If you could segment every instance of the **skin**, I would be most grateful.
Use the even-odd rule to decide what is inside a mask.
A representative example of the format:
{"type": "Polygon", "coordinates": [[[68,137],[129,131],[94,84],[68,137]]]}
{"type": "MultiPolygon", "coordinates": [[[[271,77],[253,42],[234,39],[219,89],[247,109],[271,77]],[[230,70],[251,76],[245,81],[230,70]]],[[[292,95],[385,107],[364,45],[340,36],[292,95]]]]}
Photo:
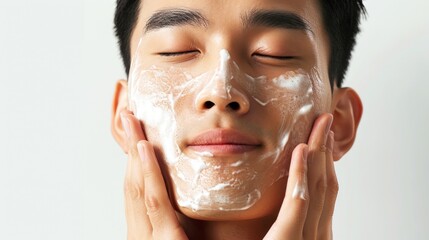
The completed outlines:
{"type": "MultiPolygon", "coordinates": [[[[308,138],[297,140],[290,160],[289,177],[281,179],[271,186],[257,204],[248,210],[234,213],[208,213],[203,217],[193,214],[190,210],[178,208],[171,203],[157,155],[159,144],[154,140],[149,143],[146,137],[144,123],[136,119],[128,109],[127,82],[121,79],[116,86],[113,104],[112,131],[115,138],[124,151],[128,154],[128,164],[124,187],[129,239],[282,239],[332,239],[332,219],[338,188],[333,161],[338,160],[352,147],[362,112],[362,105],[358,95],[353,89],[333,87],[333,93],[329,84],[327,69],[329,48],[326,34],[323,28],[317,2],[310,0],[276,1],[272,0],[260,1],[253,0],[229,1],[147,1],[143,3],[136,29],[142,29],[148,18],[155,12],[161,9],[175,7],[200,9],[211,24],[207,29],[193,26],[172,27],[155,31],[142,38],[141,31],[135,30],[131,42],[132,53],[136,50],[138,41],[142,39],[148,47],[140,52],[148,63],[164,66],[173,65],[183,67],[196,74],[212,69],[217,63],[216,57],[220,49],[228,49],[236,62],[248,72],[254,75],[275,76],[287,70],[303,69],[309,71],[313,68],[318,69],[322,84],[319,101],[315,103],[317,111],[311,113],[315,123],[309,122],[303,127],[309,131],[308,138]],[[313,33],[309,35],[302,31],[254,27],[250,29],[244,29],[240,17],[245,11],[256,9],[279,9],[295,13],[307,21],[313,33]],[[180,44],[187,41],[181,38],[197,40],[196,49],[203,49],[197,54],[188,54],[166,59],[152,52],[174,52],[185,50],[180,44]],[[307,182],[305,199],[292,197],[292,191],[298,180],[307,182]],[[298,57],[291,60],[283,61],[264,56],[269,55],[293,55],[298,57]],[[257,49],[263,44],[270,47],[261,55],[257,49]],[[281,43],[286,43],[294,48],[285,48],[281,43]],[[219,10],[225,17],[219,18],[219,10]]],[[[239,113],[229,116],[239,122],[242,115],[250,116],[251,121],[259,114],[252,114],[251,106],[248,113],[239,113]]],[[[262,129],[270,126],[261,124],[262,129]]]]}

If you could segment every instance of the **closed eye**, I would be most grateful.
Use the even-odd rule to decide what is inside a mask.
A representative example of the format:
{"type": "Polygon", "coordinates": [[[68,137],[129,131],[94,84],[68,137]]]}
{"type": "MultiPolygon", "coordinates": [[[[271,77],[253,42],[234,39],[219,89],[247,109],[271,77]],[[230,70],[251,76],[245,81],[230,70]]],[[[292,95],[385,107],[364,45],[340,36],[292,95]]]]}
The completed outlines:
{"type": "Polygon", "coordinates": [[[267,58],[275,59],[280,60],[288,60],[296,58],[293,56],[279,56],[263,54],[258,53],[254,53],[252,56],[256,57],[267,58]]]}
{"type": "Polygon", "coordinates": [[[191,50],[187,51],[171,52],[161,52],[157,53],[158,55],[167,57],[171,57],[184,55],[189,54],[194,54],[201,53],[197,50],[191,50]]]}

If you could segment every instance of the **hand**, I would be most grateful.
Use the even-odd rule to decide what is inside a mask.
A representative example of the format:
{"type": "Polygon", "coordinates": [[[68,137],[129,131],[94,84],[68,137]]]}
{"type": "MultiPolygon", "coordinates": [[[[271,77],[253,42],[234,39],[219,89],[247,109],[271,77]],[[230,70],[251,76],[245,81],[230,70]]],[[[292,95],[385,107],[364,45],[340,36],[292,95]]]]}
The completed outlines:
{"type": "Polygon", "coordinates": [[[139,122],[130,111],[123,111],[121,115],[124,128],[128,138],[128,162],[124,186],[128,240],[155,239],[173,239],[177,240],[188,239],[175,214],[175,212],[169,200],[165,184],[152,146],[146,139],[139,122]]]}
{"type": "Polygon", "coordinates": [[[332,153],[333,149],[334,134],[330,129],[332,121],[332,115],[328,114],[323,114],[316,120],[308,142],[309,144],[300,144],[293,150],[287,185],[286,194],[277,218],[273,225],[268,232],[264,239],[267,240],[275,239],[306,240],[328,240],[332,239],[332,219],[336,198],[338,191],[338,184],[335,172],[332,153]]]}

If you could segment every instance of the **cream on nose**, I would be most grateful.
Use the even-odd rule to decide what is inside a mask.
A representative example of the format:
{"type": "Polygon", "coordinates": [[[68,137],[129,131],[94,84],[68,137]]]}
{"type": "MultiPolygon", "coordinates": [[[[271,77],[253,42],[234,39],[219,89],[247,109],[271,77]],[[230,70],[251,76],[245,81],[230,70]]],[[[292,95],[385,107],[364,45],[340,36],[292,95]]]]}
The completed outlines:
{"type": "Polygon", "coordinates": [[[221,49],[220,52],[220,61],[219,68],[217,73],[218,73],[220,79],[224,79],[225,83],[230,82],[231,78],[232,78],[231,73],[230,63],[231,59],[229,52],[225,49],[221,49]]]}
{"type": "Polygon", "coordinates": [[[213,108],[217,108],[222,111],[228,110],[243,114],[249,111],[249,102],[247,96],[232,86],[232,80],[234,80],[231,57],[229,53],[226,49],[221,49],[219,55],[220,58],[218,67],[215,71],[213,75],[208,81],[196,98],[195,104],[197,109],[203,111],[208,110],[213,108]]]}

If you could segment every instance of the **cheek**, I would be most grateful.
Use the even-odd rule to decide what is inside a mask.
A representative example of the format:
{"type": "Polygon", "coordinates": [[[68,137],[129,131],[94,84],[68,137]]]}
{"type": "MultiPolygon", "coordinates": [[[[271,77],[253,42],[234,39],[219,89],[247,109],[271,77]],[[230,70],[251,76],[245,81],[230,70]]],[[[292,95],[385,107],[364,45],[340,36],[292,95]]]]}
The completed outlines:
{"type": "Polygon", "coordinates": [[[301,72],[290,72],[273,79],[272,84],[275,86],[269,87],[269,95],[271,99],[276,99],[271,104],[266,106],[266,115],[269,116],[269,125],[265,124],[270,134],[268,138],[274,143],[273,146],[284,150],[282,157],[289,161],[285,161],[286,169],[289,169],[290,159],[294,148],[299,144],[308,142],[308,138],[311,132],[314,121],[320,113],[327,111],[329,108],[329,86],[323,83],[316,70],[314,70],[309,73],[301,72]]]}
{"type": "MultiPolygon", "coordinates": [[[[283,135],[287,135],[289,141],[294,140],[297,136],[307,135],[310,122],[314,121],[314,116],[320,111],[319,96],[321,92],[319,88],[320,80],[312,75],[299,70],[298,72],[289,72],[274,78],[267,88],[269,90],[264,94],[269,97],[272,102],[265,111],[270,118],[270,122],[274,128],[273,136],[283,135]],[[290,137],[293,133],[294,137],[290,137]]],[[[299,140],[304,140],[301,136],[299,140]]]]}
{"type": "Polygon", "coordinates": [[[175,93],[173,90],[173,86],[184,83],[188,81],[188,76],[181,72],[173,69],[169,71],[157,69],[152,69],[135,71],[130,79],[129,90],[129,102],[130,110],[133,111],[137,119],[141,120],[147,140],[151,142],[159,151],[161,158],[160,160],[167,159],[170,155],[170,159],[174,159],[175,151],[175,145],[176,119],[176,115],[174,109],[174,104],[175,93]]]}

